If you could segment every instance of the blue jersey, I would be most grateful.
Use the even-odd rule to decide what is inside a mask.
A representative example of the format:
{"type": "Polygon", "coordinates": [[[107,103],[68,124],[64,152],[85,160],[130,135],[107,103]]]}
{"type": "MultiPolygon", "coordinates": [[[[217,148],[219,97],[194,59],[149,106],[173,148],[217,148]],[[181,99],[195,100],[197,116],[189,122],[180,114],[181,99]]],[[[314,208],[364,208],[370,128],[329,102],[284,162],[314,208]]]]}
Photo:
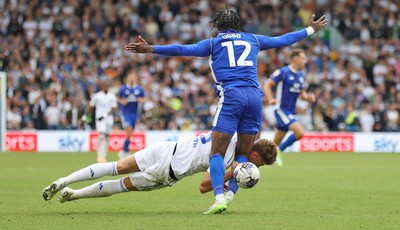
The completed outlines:
{"type": "Polygon", "coordinates": [[[304,77],[303,73],[299,71],[295,73],[289,66],[285,66],[279,69],[278,69],[272,74],[271,79],[277,84],[276,91],[276,98],[278,102],[277,107],[289,113],[294,114],[296,113],[296,105],[297,99],[300,93],[303,89],[304,77]]]}
{"type": "Polygon", "coordinates": [[[128,103],[124,106],[120,104],[119,106],[121,111],[124,115],[135,115],[137,114],[138,106],[138,102],[137,98],[143,97],[145,96],[143,88],[141,86],[135,85],[132,87],[127,86],[129,85],[123,85],[120,89],[117,95],[119,98],[123,99],[127,99],[128,103]]]}
{"type": "Polygon", "coordinates": [[[257,73],[257,56],[259,51],[271,48],[277,48],[287,46],[307,37],[307,31],[304,29],[294,32],[288,33],[284,35],[276,37],[271,37],[242,32],[234,30],[229,30],[221,31],[216,37],[200,41],[196,44],[186,45],[177,45],[177,44],[162,46],[154,45],[154,53],[163,55],[174,56],[186,56],[209,57],[209,61],[213,78],[216,84],[224,88],[232,86],[239,87],[246,87],[253,86],[259,88],[257,73]]]}

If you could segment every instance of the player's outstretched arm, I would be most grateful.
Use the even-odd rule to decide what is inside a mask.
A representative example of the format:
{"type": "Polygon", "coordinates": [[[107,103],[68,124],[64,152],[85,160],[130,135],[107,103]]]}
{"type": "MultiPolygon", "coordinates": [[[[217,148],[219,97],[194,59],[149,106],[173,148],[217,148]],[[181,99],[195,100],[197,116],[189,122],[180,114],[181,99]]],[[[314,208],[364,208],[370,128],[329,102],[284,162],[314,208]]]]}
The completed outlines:
{"type": "MultiPolygon", "coordinates": [[[[203,179],[202,180],[199,187],[200,192],[203,194],[214,190],[213,189],[211,182],[210,174],[207,172],[206,172],[203,179]]],[[[224,182],[226,182],[227,181],[233,177],[233,170],[229,170],[231,171],[226,172],[224,178],[224,182]]],[[[224,185],[226,190],[227,186],[225,185],[224,185]]]]}
{"type": "Polygon", "coordinates": [[[139,35],[139,42],[135,43],[128,43],[125,47],[126,50],[133,53],[153,53],[168,56],[188,56],[205,57],[210,55],[211,51],[211,47],[209,39],[204,40],[199,42],[195,44],[185,45],[176,44],[166,45],[153,45],[155,46],[150,45],[139,35]]]}
{"type": "Polygon", "coordinates": [[[154,47],[150,45],[139,35],[138,37],[139,41],[140,42],[134,43],[128,43],[125,47],[126,50],[131,52],[134,53],[153,53],[154,51],[154,47]]]}
{"type": "Polygon", "coordinates": [[[314,21],[315,17],[314,13],[311,18],[309,23],[309,27],[306,28],[298,31],[290,32],[280,36],[272,37],[265,36],[261,35],[256,35],[257,38],[260,44],[260,50],[263,50],[271,48],[278,48],[290,45],[303,39],[309,36],[318,31],[327,25],[327,20],[325,15],[324,15],[320,18],[318,20],[314,21]]]}

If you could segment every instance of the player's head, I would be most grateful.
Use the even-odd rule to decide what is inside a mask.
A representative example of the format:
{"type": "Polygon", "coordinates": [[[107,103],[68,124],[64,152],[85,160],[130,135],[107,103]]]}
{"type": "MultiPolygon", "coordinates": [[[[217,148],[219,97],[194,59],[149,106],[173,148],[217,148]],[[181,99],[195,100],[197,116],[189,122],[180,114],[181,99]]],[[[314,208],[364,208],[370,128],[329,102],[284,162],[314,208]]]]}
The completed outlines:
{"type": "Polygon", "coordinates": [[[216,27],[220,31],[228,29],[240,30],[240,18],[238,14],[234,11],[229,9],[227,5],[226,9],[217,11],[214,17],[210,22],[212,26],[212,28],[216,27]]]}
{"type": "Polygon", "coordinates": [[[133,85],[137,83],[137,74],[136,70],[132,69],[133,70],[129,70],[127,73],[126,79],[126,83],[130,85],[133,85]]]}
{"type": "Polygon", "coordinates": [[[100,90],[106,93],[108,92],[109,82],[105,80],[99,82],[99,86],[100,90]]]}
{"type": "Polygon", "coordinates": [[[254,143],[248,157],[249,161],[253,163],[258,167],[262,166],[263,165],[271,165],[275,162],[277,154],[277,147],[272,141],[265,139],[260,139],[254,143]]]}
{"type": "Polygon", "coordinates": [[[302,49],[293,49],[290,54],[291,65],[292,65],[298,70],[300,70],[304,68],[307,62],[306,55],[305,56],[305,51],[302,49]]]}

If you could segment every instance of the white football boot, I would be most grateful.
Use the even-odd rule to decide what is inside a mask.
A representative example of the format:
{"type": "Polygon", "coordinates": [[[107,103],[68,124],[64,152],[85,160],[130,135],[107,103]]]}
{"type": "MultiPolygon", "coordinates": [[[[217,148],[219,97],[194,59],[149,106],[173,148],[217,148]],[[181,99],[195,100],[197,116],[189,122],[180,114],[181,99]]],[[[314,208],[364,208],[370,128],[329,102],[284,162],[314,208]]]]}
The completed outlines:
{"type": "Polygon", "coordinates": [[[62,203],[73,200],[74,199],[71,199],[72,194],[73,196],[74,190],[68,187],[65,187],[65,188],[61,190],[61,195],[58,199],[60,203],[62,203]]]}
{"type": "Polygon", "coordinates": [[[42,191],[42,197],[43,197],[45,201],[47,201],[51,200],[54,195],[59,191],[66,186],[64,182],[61,180],[59,179],[53,182],[42,191]]]}

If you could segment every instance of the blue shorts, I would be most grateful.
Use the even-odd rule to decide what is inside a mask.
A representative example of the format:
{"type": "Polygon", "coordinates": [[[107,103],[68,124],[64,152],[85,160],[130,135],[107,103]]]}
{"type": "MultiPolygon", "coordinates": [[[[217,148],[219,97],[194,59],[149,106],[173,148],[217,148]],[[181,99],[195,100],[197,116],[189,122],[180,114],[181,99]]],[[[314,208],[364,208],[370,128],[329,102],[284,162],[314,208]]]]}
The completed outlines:
{"type": "Polygon", "coordinates": [[[135,129],[136,119],[137,121],[137,116],[136,114],[132,114],[128,113],[126,114],[122,113],[121,116],[121,120],[123,128],[126,129],[128,127],[132,127],[132,129],[135,129]]]}
{"type": "Polygon", "coordinates": [[[288,131],[291,124],[297,121],[295,115],[293,114],[292,113],[280,108],[276,109],[275,108],[274,114],[275,112],[276,122],[276,127],[278,130],[287,132],[288,131]]]}
{"type": "Polygon", "coordinates": [[[228,87],[228,88],[220,90],[219,94],[220,98],[215,116],[214,118],[212,130],[233,135],[236,131],[240,134],[246,134],[255,135],[260,130],[261,126],[262,98],[262,93],[260,89],[256,87],[228,87]]]}

